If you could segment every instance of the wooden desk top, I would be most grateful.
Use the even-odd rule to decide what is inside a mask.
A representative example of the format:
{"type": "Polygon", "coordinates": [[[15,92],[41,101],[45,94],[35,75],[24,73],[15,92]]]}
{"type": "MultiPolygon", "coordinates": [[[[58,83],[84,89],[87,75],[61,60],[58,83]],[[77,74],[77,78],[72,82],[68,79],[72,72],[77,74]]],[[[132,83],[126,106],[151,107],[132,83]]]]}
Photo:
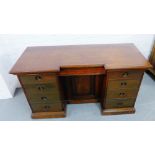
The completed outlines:
{"type": "Polygon", "coordinates": [[[99,45],[95,44],[93,45],[76,45],[54,46],[47,46],[29,47],[27,48],[11,70],[10,73],[13,74],[35,73],[40,72],[53,72],[58,71],[60,70],[60,66],[73,66],[80,65],[84,66],[85,65],[105,65],[105,69],[109,70],[112,69],[145,69],[153,67],[151,65],[144,57],[134,45],[135,44],[107,44],[99,45]]]}

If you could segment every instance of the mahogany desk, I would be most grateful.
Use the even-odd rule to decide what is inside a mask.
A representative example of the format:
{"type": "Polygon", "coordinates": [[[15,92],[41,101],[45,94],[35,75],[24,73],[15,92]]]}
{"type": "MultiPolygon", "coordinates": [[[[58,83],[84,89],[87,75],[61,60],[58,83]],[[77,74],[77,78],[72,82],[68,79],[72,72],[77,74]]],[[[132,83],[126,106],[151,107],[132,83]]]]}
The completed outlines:
{"type": "Polygon", "coordinates": [[[39,118],[62,117],[66,117],[66,104],[75,103],[77,104],[82,103],[99,102],[101,106],[101,111],[103,115],[134,113],[135,111],[134,106],[143,76],[145,70],[152,67],[150,63],[146,60],[136,47],[132,44],[112,44],[106,45],[72,45],[62,46],[28,47],[11,70],[10,73],[17,75],[23,89],[32,111],[32,118],[39,118]]]}

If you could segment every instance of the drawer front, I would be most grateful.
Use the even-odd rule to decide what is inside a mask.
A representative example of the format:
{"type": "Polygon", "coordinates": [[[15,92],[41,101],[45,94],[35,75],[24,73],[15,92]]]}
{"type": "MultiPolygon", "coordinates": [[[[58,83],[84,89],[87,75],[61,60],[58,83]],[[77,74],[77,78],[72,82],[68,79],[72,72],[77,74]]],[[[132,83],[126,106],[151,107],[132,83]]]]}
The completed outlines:
{"type": "Polygon", "coordinates": [[[110,108],[108,109],[113,108],[123,108],[130,107],[134,107],[135,101],[135,99],[107,99],[106,102],[107,103],[103,106],[106,108],[110,108]]]}
{"type": "Polygon", "coordinates": [[[48,83],[57,83],[57,79],[55,75],[53,74],[47,73],[49,74],[45,74],[41,73],[43,74],[31,74],[23,75],[19,76],[20,79],[23,85],[24,83],[24,85],[27,84],[33,84],[48,83]]]}
{"type": "Polygon", "coordinates": [[[109,80],[114,79],[133,79],[140,80],[144,72],[145,71],[137,70],[124,70],[122,71],[112,71],[107,73],[108,77],[109,80]]]}
{"type": "Polygon", "coordinates": [[[36,84],[32,85],[30,84],[24,85],[24,87],[27,93],[30,94],[34,94],[38,93],[39,94],[46,93],[50,93],[59,92],[58,87],[55,83],[50,83],[46,84],[36,84]]]}
{"type": "Polygon", "coordinates": [[[138,89],[140,84],[140,80],[110,80],[108,83],[108,90],[123,89],[138,89]]]}
{"type": "Polygon", "coordinates": [[[47,103],[52,104],[58,102],[60,102],[60,97],[58,93],[56,92],[52,93],[45,93],[35,94],[27,93],[27,96],[30,102],[33,103],[39,103],[37,102],[43,103],[47,103]]]}
{"type": "Polygon", "coordinates": [[[48,112],[53,111],[54,112],[59,111],[63,110],[62,109],[61,103],[50,104],[36,103],[35,104],[31,104],[32,113],[33,112],[48,112]]]}
{"type": "Polygon", "coordinates": [[[124,89],[119,89],[117,90],[107,91],[107,97],[108,99],[119,98],[136,98],[138,90],[134,89],[122,90],[124,89]]]}

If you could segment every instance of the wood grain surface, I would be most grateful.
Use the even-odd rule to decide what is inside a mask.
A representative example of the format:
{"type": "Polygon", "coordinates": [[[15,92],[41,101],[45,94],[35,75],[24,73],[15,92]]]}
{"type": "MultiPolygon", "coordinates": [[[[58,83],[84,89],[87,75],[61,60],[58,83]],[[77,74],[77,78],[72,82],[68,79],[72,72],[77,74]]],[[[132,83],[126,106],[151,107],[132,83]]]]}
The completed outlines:
{"type": "Polygon", "coordinates": [[[135,44],[107,44],[101,45],[76,45],[54,46],[47,46],[29,47],[27,48],[11,70],[10,73],[15,74],[19,74],[45,72],[56,72],[60,71],[60,67],[67,66],[84,65],[82,66],[89,65],[104,65],[106,70],[107,69],[122,69],[126,68],[131,69],[129,68],[135,69],[133,68],[144,69],[151,68],[152,66],[151,65],[134,45],[135,44]]]}

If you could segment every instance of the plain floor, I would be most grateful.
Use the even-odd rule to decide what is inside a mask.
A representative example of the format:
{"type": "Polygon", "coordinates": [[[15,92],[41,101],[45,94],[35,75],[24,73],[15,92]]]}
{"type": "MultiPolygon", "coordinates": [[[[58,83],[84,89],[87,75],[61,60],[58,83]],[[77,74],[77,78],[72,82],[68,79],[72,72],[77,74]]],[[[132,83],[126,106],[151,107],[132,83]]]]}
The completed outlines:
{"type": "Polygon", "coordinates": [[[110,115],[112,116],[101,115],[100,110],[99,104],[95,103],[85,104],[73,104],[67,105],[67,117],[65,118],[60,118],[52,119],[54,118],[46,119],[32,119],[31,116],[31,110],[29,106],[25,97],[22,89],[17,89],[14,98],[5,100],[0,100],[0,120],[3,121],[37,121],[41,120],[52,121],[154,121],[155,119],[155,80],[154,80],[147,74],[145,74],[142,83],[138,96],[135,106],[136,110],[136,113],[134,114],[110,115]]]}

